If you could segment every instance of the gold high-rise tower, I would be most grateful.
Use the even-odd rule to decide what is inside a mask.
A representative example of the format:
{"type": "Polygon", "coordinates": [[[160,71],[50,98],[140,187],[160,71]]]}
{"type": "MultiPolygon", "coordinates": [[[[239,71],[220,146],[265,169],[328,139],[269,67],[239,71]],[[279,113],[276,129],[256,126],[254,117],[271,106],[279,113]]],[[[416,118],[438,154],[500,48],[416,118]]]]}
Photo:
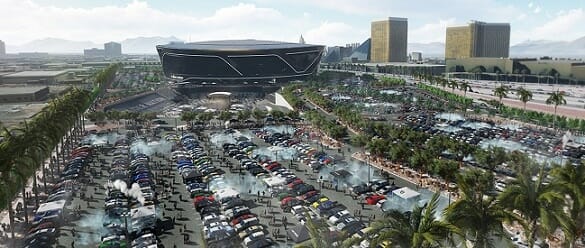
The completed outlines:
{"type": "Polygon", "coordinates": [[[371,22],[371,62],[407,62],[407,45],[408,23],[406,18],[389,17],[388,20],[377,21],[371,22]]]}

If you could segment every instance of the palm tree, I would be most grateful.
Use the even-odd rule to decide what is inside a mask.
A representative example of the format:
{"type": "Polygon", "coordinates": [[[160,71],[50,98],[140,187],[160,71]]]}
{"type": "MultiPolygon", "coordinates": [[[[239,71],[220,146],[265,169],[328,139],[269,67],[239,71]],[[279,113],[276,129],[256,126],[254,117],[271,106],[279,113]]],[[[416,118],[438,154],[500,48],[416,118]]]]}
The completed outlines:
{"type": "Polygon", "coordinates": [[[252,114],[253,113],[249,110],[242,110],[237,113],[237,119],[241,122],[243,122],[247,120],[252,114]]]}
{"type": "Polygon", "coordinates": [[[450,89],[451,88],[452,89],[452,93],[453,93],[455,89],[459,87],[459,83],[457,81],[453,80],[452,81],[448,81],[448,85],[450,89]]]}
{"type": "Polygon", "coordinates": [[[470,85],[467,81],[464,81],[460,82],[458,87],[459,87],[460,90],[464,91],[464,97],[466,97],[466,93],[471,90],[472,90],[471,86],[470,85]]]}
{"type": "MultiPolygon", "coordinates": [[[[48,138],[45,135],[42,126],[38,126],[37,123],[38,119],[35,117],[30,125],[25,121],[22,128],[14,129],[22,133],[23,142],[27,145],[25,149],[25,155],[29,160],[30,164],[26,165],[28,167],[37,171],[39,167],[44,166],[43,162],[46,157],[48,157],[50,151],[48,138]]],[[[38,207],[39,203],[38,192],[37,177],[33,173],[32,177],[33,181],[33,191],[35,198],[35,206],[38,207]]]]}
{"type": "Polygon", "coordinates": [[[499,237],[504,236],[503,221],[512,218],[500,205],[496,199],[491,193],[494,188],[494,177],[492,173],[474,169],[461,174],[457,175],[457,184],[461,195],[460,199],[449,206],[445,211],[445,220],[464,231],[465,237],[473,243],[473,247],[480,248],[495,247],[495,237],[499,237]]]}
{"type": "Polygon", "coordinates": [[[549,184],[545,184],[544,180],[545,176],[544,169],[542,165],[534,181],[532,174],[524,171],[519,172],[517,178],[511,182],[505,190],[499,195],[498,200],[503,207],[512,214],[519,213],[521,218],[517,221],[523,226],[524,232],[524,236],[528,238],[528,247],[533,247],[538,235],[546,236],[556,229],[559,221],[558,217],[563,214],[562,204],[557,204],[564,201],[564,197],[549,184]]]}
{"type": "Polygon", "coordinates": [[[517,89],[517,93],[519,97],[519,100],[524,103],[524,111],[526,111],[526,103],[531,100],[532,100],[533,96],[532,92],[529,90],[522,87],[520,87],[517,89]]]}
{"type": "Polygon", "coordinates": [[[552,170],[551,174],[553,178],[552,180],[554,187],[564,194],[570,197],[570,199],[565,199],[565,203],[568,209],[568,213],[561,222],[561,227],[565,235],[565,239],[570,247],[575,247],[577,241],[583,238],[585,234],[585,164],[581,163],[575,165],[568,163],[563,166],[556,167],[552,170]]]}
{"type": "Polygon", "coordinates": [[[307,221],[307,225],[306,226],[308,230],[309,234],[311,238],[311,246],[312,248],[316,248],[329,247],[332,242],[326,238],[328,235],[328,227],[326,223],[324,221],[320,220],[314,220],[309,216],[306,217],[307,221]]]}
{"type": "Polygon", "coordinates": [[[264,119],[266,116],[266,112],[259,109],[254,109],[252,114],[254,118],[257,122],[261,120],[265,120],[264,119]]]}
{"type": "Polygon", "coordinates": [[[555,118],[553,121],[553,128],[555,127],[555,123],[557,116],[556,118],[557,113],[557,109],[558,105],[566,105],[566,99],[564,98],[564,94],[565,93],[558,90],[555,92],[551,93],[549,97],[546,101],[547,106],[548,105],[553,104],[554,106],[554,112],[555,118]]]}
{"type": "Polygon", "coordinates": [[[509,91],[508,87],[504,86],[505,85],[500,85],[500,86],[495,88],[494,91],[493,90],[495,96],[499,98],[500,105],[500,109],[502,105],[503,107],[502,99],[507,97],[508,89],[509,91]]]}
{"type": "Polygon", "coordinates": [[[195,119],[196,115],[197,114],[193,112],[189,112],[185,111],[187,112],[182,112],[181,115],[180,120],[188,123],[189,127],[192,128],[193,126],[193,120],[195,119]]]}
{"type": "Polygon", "coordinates": [[[455,226],[446,222],[435,219],[435,215],[438,204],[439,194],[435,193],[429,202],[422,206],[417,206],[410,212],[401,212],[397,210],[389,210],[387,218],[373,222],[370,227],[372,227],[372,233],[379,233],[378,237],[373,239],[371,243],[371,247],[375,247],[385,241],[389,241],[393,246],[400,247],[418,248],[423,247],[433,247],[454,246],[453,234],[460,235],[461,233],[455,226]]]}

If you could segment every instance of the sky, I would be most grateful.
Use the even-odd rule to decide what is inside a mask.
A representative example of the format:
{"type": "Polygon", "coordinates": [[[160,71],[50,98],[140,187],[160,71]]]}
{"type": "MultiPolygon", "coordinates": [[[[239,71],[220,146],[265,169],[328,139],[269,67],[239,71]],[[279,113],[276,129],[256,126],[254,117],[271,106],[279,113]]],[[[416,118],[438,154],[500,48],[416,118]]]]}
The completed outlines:
{"type": "Polygon", "coordinates": [[[7,44],[20,45],[36,39],[54,38],[101,43],[109,41],[121,41],[127,38],[155,36],[174,36],[185,41],[194,41],[228,39],[259,39],[297,42],[301,33],[307,43],[327,45],[344,45],[350,43],[361,43],[369,37],[371,21],[384,19],[390,16],[408,18],[408,43],[445,42],[445,27],[464,25],[471,20],[491,22],[509,22],[511,26],[511,45],[530,40],[559,40],[570,41],[585,36],[585,0],[364,0],[257,0],[245,1],[215,0],[211,1],[195,0],[0,0],[0,40],[4,40],[7,44]]]}

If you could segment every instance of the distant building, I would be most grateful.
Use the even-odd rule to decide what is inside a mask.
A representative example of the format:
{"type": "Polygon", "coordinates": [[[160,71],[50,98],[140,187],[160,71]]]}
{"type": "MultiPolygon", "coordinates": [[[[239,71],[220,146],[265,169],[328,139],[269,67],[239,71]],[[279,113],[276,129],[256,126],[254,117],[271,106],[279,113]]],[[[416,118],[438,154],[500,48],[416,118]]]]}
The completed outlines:
{"type": "Polygon", "coordinates": [[[19,54],[18,52],[18,57],[25,58],[44,58],[49,56],[49,54],[45,52],[20,52],[19,54]]]}
{"type": "Polygon", "coordinates": [[[371,38],[369,38],[353,50],[352,54],[347,58],[350,62],[354,63],[361,62],[366,62],[370,61],[371,42],[371,38]]]}
{"type": "Polygon", "coordinates": [[[92,48],[90,49],[85,49],[84,52],[84,57],[105,57],[105,51],[104,49],[92,48]]]}
{"type": "Polygon", "coordinates": [[[408,23],[406,18],[389,17],[388,20],[376,21],[371,23],[371,62],[377,63],[382,62],[406,62],[408,58],[407,55],[407,45],[408,23]]]}
{"type": "Polygon", "coordinates": [[[0,103],[13,103],[30,102],[34,102],[43,101],[47,99],[49,94],[49,87],[43,86],[45,87],[0,87],[0,103]]]}
{"type": "Polygon", "coordinates": [[[422,62],[423,60],[422,56],[422,52],[411,52],[410,57],[410,61],[412,62],[419,63],[417,62],[422,62]]]}
{"type": "Polygon", "coordinates": [[[73,78],[67,70],[62,70],[60,71],[25,71],[3,75],[0,79],[1,84],[55,84],[65,82],[73,78]]]}
{"type": "Polygon", "coordinates": [[[479,57],[498,58],[505,58],[509,57],[510,36],[510,23],[489,23],[473,21],[466,26],[452,27],[448,27],[446,31],[445,58],[448,59],[453,59],[479,57]]]}
{"type": "Polygon", "coordinates": [[[0,57],[4,56],[6,55],[6,51],[5,44],[1,39],[0,42],[0,57]]]}
{"type": "Polygon", "coordinates": [[[518,59],[502,58],[493,58],[478,57],[474,58],[470,58],[450,59],[446,61],[446,72],[457,74],[479,75],[483,74],[485,79],[488,74],[491,77],[498,75],[502,78],[510,76],[510,80],[520,80],[528,82],[553,82],[558,78],[560,82],[570,82],[572,80],[585,81],[585,62],[577,60],[555,60],[548,58],[543,58],[539,59],[533,58],[522,58],[518,59]]]}
{"type": "Polygon", "coordinates": [[[306,43],[302,35],[301,35],[299,39],[299,44],[306,44],[306,43]]]}
{"type": "Polygon", "coordinates": [[[121,44],[119,43],[113,42],[109,42],[104,44],[104,53],[105,57],[109,57],[112,58],[117,57],[121,57],[122,55],[122,51],[121,44]]]}
{"type": "Polygon", "coordinates": [[[354,48],[348,45],[344,47],[340,46],[329,47],[328,46],[326,55],[324,57],[322,62],[327,63],[337,63],[350,56],[354,48]]]}

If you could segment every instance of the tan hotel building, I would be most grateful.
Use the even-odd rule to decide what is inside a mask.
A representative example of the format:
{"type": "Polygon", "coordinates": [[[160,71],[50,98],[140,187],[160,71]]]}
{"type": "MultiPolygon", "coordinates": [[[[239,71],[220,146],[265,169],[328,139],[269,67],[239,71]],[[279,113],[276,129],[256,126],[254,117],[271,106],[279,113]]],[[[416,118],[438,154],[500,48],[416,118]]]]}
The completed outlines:
{"type": "Polygon", "coordinates": [[[371,23],[371,55],[370,62],[376,63],[387,62],[407,62],[408,58],[407,53],[407,45],[408,23],[406,18],[389,17],[387,20],[375,21],[371,23]]]}
{"type": "Polygon", "coordinates": [[[501,58],[505,58],[509,57],[510,36],[510,27],[509,23],[489,23],[473,21],[466,26],[452,27],[448,27],[446,31],[445,56],[445,59],[457,59],[478,57],[501,58]]]}

